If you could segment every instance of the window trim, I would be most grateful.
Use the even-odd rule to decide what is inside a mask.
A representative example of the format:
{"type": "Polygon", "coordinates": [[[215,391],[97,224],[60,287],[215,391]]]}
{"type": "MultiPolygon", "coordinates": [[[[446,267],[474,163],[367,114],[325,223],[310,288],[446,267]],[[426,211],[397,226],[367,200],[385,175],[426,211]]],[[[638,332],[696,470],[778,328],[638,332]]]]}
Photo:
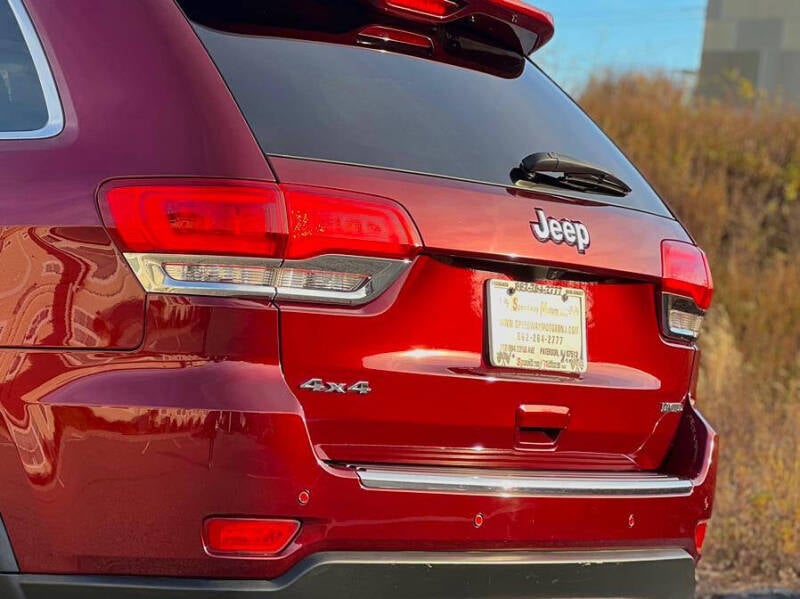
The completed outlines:
{"type": "Polygon", "coordinates": [[[55,81],[51,71],[49,63],[33,24],[26,10],[22,0],[0,0],[0,2],[7,2],[16,20],[33,62],[43,93],[48,119],[44,126],[35,130],[11,131],[0,131],[0,140],[23,140],[51,138],[61,133],[64,128],[64,120],[63,111],[55,81]]]}

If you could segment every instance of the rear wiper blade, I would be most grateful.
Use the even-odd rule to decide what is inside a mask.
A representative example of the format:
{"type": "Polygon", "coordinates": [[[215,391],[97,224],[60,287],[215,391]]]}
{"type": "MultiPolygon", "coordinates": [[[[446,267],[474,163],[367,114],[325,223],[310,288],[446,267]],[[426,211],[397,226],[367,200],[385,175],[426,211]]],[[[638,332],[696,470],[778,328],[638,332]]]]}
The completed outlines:
{"type": "Polygon", "coordinates": [[[533,153],[525,158],[517,169],[512,170],[512,177],[516,180],[524,180],[535,183],[560,187],[584,192],[595,193],[617,196],[624,196],[633,191],[626,183],[602,167],[561,154],[553,152],[533,153]]]}

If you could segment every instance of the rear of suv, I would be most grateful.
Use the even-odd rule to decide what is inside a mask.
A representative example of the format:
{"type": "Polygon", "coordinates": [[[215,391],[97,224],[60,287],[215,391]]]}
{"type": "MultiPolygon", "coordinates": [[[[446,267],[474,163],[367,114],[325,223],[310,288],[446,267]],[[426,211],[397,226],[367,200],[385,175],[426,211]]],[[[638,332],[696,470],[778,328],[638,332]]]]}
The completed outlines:
{"type": "Polygon", "coordinates": [[[0,415],[0,595],[12,597],[607,597],[689,597],[713,500],[718,443],[694,402],[699,356],[695,343],[713,291],[706,257],[639,173],[591,121],[529,58],[554,35],[550,15],[517,0],[103,0],[0,0],[0,415]]]}

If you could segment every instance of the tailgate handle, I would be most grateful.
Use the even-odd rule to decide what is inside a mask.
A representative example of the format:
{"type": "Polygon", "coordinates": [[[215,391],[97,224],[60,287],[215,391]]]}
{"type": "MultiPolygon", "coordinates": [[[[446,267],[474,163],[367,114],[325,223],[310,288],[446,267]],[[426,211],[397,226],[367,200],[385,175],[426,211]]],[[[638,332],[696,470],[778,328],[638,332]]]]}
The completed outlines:
{"type": "Polygon", "coordinates": [[[516,420],[516,436],[517,444],[524,447],[552,447],[557,441],[561,433],[568,425],[570,418],[570,409],[563,406],[541,405],[520,405],[517,411],[516,420]]]}

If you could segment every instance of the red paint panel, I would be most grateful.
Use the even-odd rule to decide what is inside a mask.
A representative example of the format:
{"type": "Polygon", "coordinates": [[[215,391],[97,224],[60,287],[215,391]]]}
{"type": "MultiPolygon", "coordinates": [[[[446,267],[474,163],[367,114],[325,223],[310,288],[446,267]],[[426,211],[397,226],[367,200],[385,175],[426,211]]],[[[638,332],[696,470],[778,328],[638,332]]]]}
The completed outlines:
{"type": "Polygon", "coordinates": [[[695,523],[709,517],[716,466],[714,434],[691,409],[685,414],[665,471],[692,477],[698,484],[691,496],[647,499],[527,498],[365,490],[352,472],[323,465],[313,453],[300,405],[283,381],[278,364],[278,311],[255,301],[189,299],[177,297],[150,300],[146,341],[139,352],[0,353],[8,378],[0,393],[0,473],[0,506],[23,572],[153,575],[260,579],[277,577],[306,555],[328,550],[445,550],[679,546],[693,551],[695,523]],[[261,560],[213,558],[204,553],[200,538],[203,522],[214,514],[299,520],[302,530],[282,554],[261,560]],[[304,506],[296,500],[300,491],[309,490],[311,499],[304,506]],[[485,514],[484,527],[473,527],[474,513],[485,514]],[[636,513],[636,527],[628,528],[629,514],[636,513]]]}
{"type": "Polygon", "coordinates": [[[630,274],[656,280],[662,276],[660,239],[691,240],[678,222],[629,209],[561,200],[554,196],[493,186],[383,170],[294,159],[270,157],[271,162],[283,183],[314,184],[384,196],[399,202],[410,212],[418,227],[428,251],[525,262],[545,263],[607,273],[630,274]],[[581,221],[590,228],[592,246],[582,255],[566,244],[540,243],[532,235],[530,223],[536,220],[535,208],[544,208],[548,217],[581,221]]]}
{"type": "Polygon", "coordinates": [[[281,304],[283,370],[303,404],[313,444],[325,459],[342,462],[374,462],[552,469],[630,470],[658,468],[666,453],[681,415],[662,412],[662,403],[680,403],[686,398],[694,351],[691,347],[664,342],[659,327],[659,281],[661,274],[661,241],[665,238],[687,238],[678,222],[614,206],[575,204],[542,194],[518,193],[499,187],[450,181],[439,178],[280,158],[272,162],[282,181],[363,190],[395,200],[408,210],[421,232],[424,248],[407,277],[376,303],[355,311],[281,304]],[[576,377],[492,367],[489,360],[486,288],[491,279],[515,280],[582,289],[586,295],[588,371],[576,377]],[[516,416],[520,403],[560,405],[570,410],[570,426],[539,452],[536,443],[517,445],[516,416]],[[591,233],[591,244],[584,255],[566,244],[538,241],[530,228],[539,208],[550,217],[582,222],[591,233]],[[370,381],[370,395],[317,394],[299,387],[312,377],[339,382],[370,381]],[[570,281],[537,280],[526,265],[563,267],[575,273],[570,281]]]}
{"type": "Polygon", "coordinates": [[[0,279],[0,346],[132,349],[139,345],[143,337],[145,293],[111,243],[104,230],[98,227],[16,227],[0,227],[0,271],[6,274],[0,279]]]}
{"type": "Polygon", "coordinates": [[[0,347],[133,349],[143,340],[144,293],[120,254],[113,248],[99,218],[95,196],[99,184],[112,177],[177,175],[272,180],[272,174],[236,105],[204,49],[176,5],[155,0],[109,0],[100,4],[90,1],[31,0],[26,3],[50,60],[65,113],[65,130],[52,139],[0,141],[0,268],[5,275],[0,283],[0,347]],[[156,89],[160,100],[152,101],[156,89]]]}

